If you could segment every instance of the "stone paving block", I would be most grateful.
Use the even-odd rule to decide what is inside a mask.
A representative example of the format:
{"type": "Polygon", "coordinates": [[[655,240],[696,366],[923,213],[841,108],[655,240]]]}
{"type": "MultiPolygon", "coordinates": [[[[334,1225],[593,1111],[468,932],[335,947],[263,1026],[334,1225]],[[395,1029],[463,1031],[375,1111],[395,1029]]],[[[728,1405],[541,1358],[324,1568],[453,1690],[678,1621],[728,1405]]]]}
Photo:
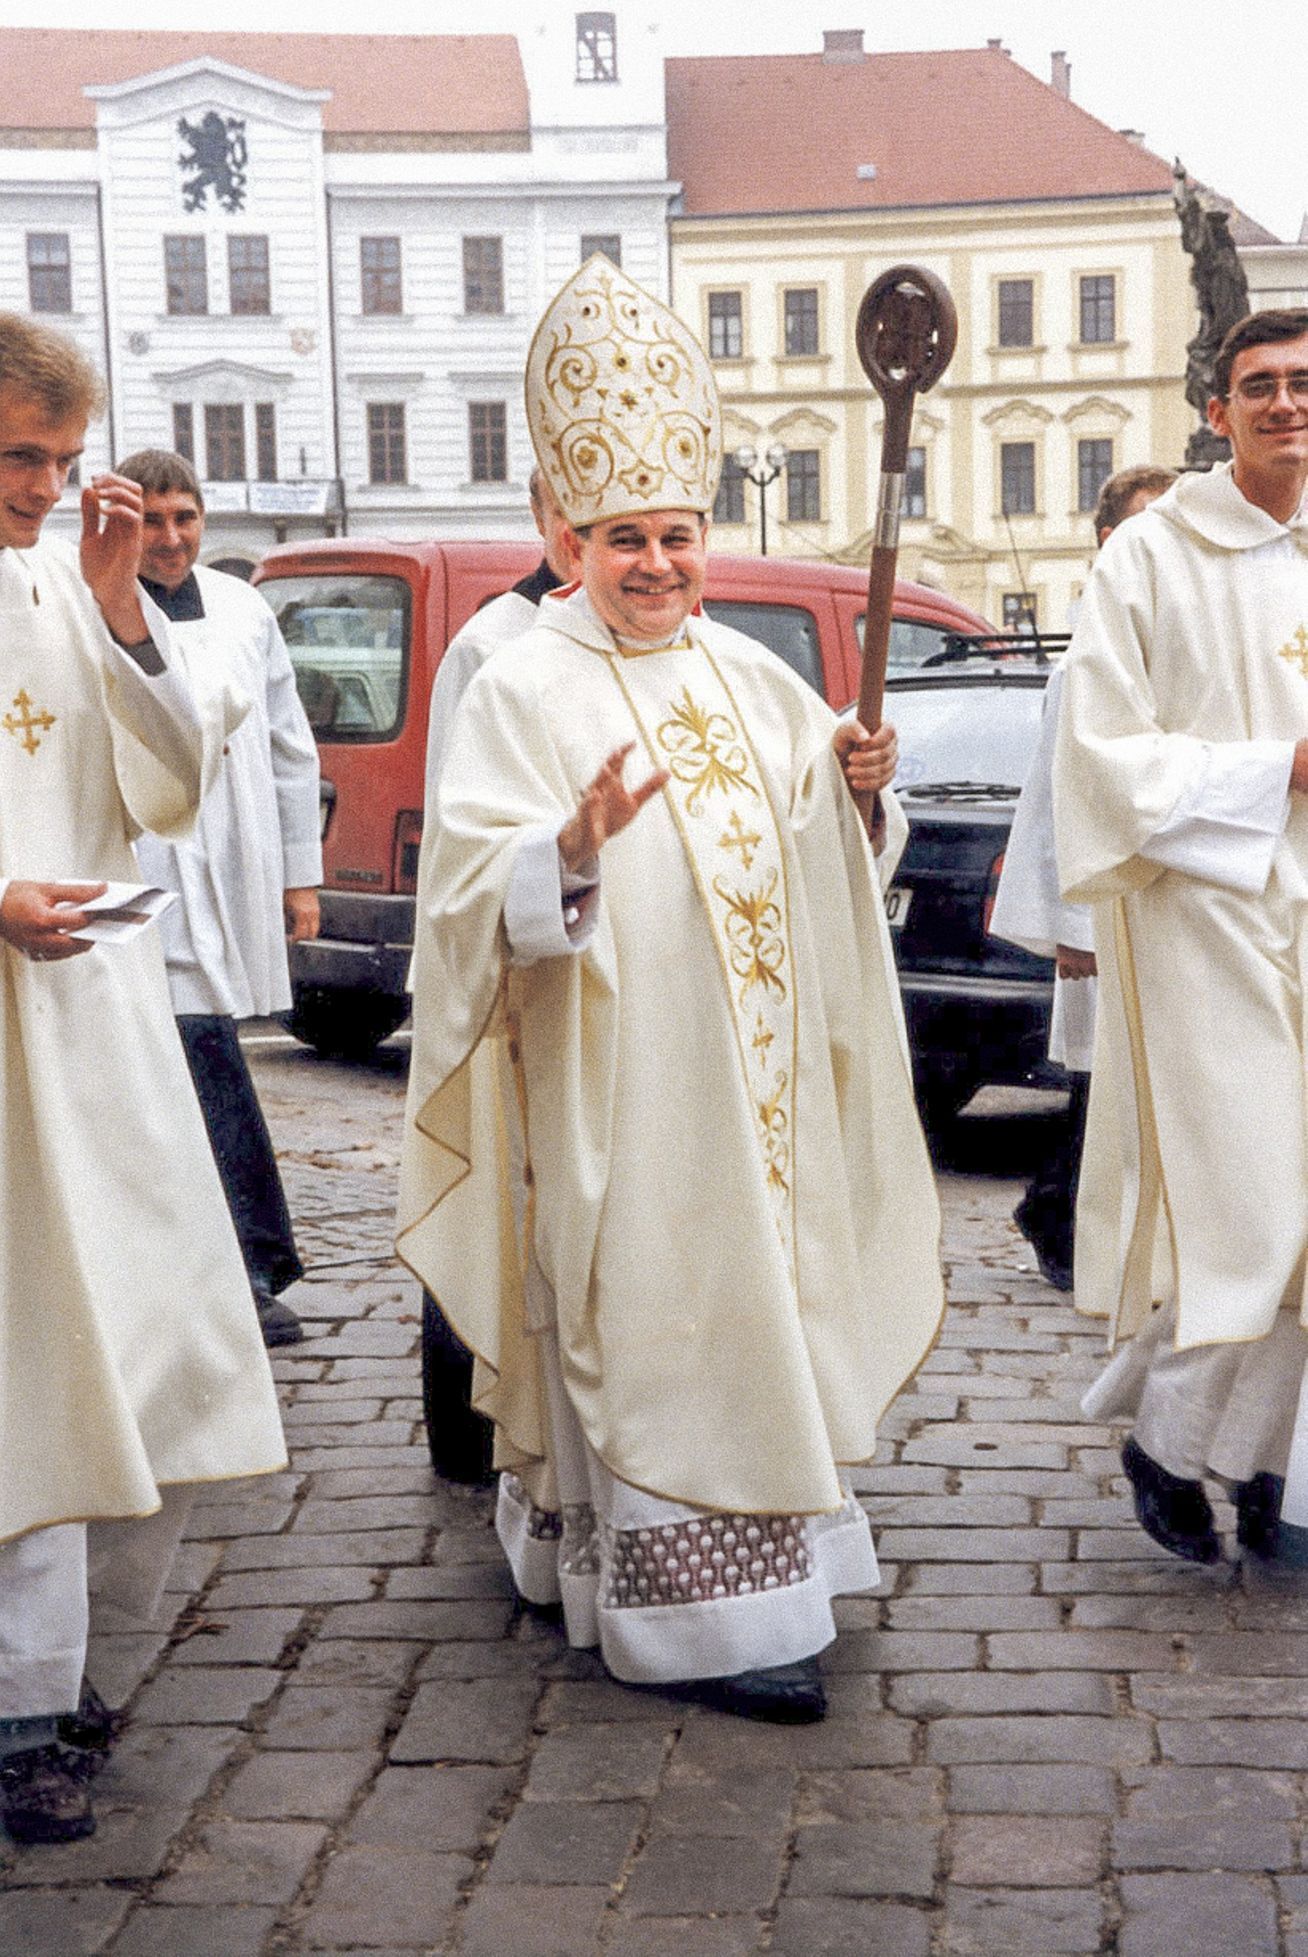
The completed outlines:
{"type": "Polygon", "coordinates": [[[113,1947],[114,1957],[231,1957],[260,1957],[277,1915],[270,1907],[164,1906],[151,1902],[138,1909],[113,1947]]]}
{"type": "Polygon", "coordinates": [[[609,1946],[621,1957],[753,1957],[759,1948],[761,1927],[756,1917],[706,1918],[653,1918],[635,1919],[623,1917],[616,1941],[609,1946]]]}
{"type": "Polygon", "coordinates": [[[1272,1632],[1227,1631],[1216,1634],[1196,1636],[1190,1641],[1195,1671],[1241,1676],[1308,1677],[1308,1639],[1296,1632],[1272,1632]]]}
{"type": "Polygon", "coordinates": [[[307,1947],[339,1952],[344,1944],[367,1945],[382,1931],[389,1943],[427,1948],[443,1943],[461,1888],[472,1875],[474,1864],[465,1856],[371,1845],[342,1847],[327,1863],[320,1888],[299,1930],[307,1947]]]}
{"type": "Polygon", "coordinates": [[[261,1751],[242,1766],[223,1792],[222,1806],[229,1815],[250,1819],[319,1819],[333,1822],[345,1814],[360,1786],[374,1772],[374,1761],[367,1753],[347,1752],[261,1751]]]}
{"type": "Polygon", "coordinates": [[[418,1561],[423,1557],[429,1532],[426,1528],[311,1534],[297,1534],[236,1540],[228,1544],[221,1555],[223,1576],[242,1571],[321,1566],[331,1569],[344,1565],[364,1565],[370,1568],[418,1561]]]}
{"type": "MultiPolygon", "coordinates": [[[[1118,1528],[1087,1528],[1076,1531],[1077,1558],[1084,1562],[1137,1561],[1144,1563],[1156,1563],[1167,1554],[1135,1525],[1118,1528]]],[[[1177,1559],[1169,1558],[1166,1566],[1174,1582],[1177,1559]]]]}
{"type": "Polygon", "coordinates": [[[329,1835],[325,1826],[306,1822],[225,1819],[208,1822],[195,1845],[189,1847],[174,1871],[155,1889],[154,1898],[163,1903],[225,1905],[252,1904],[282,1905],[290,1901],[329,1835]]]}
{"type": "Polygon", "coordinates": [[[992,1466],[984,1469],[963,1469],[958,1472],[957,1479],[960,1493],[971,1494],[980,1492],[1011,1493],[1042,1500],[1092,1500],[1098,1497],[1099,1487],[1095,1481],[1070,1469],[1056,1471],[992,1466]]]}
{"type": "Polygon", "coordinates": [[[396,1763],[448,1760],[497,1763],[522,1759],[526,1753],[540,1687],[534,1678],[432,1683],[420,1686],[391,1749],[389,1758],[396,1763]]]}
{"type": "Polygon", "coordinates": [[[416,1676],[422,1682],[443,1679],[475,1680],[496,1677],[542,1676],[542,1664],[539,1649],[528,1642],[481,1639],[474,1641],[454,1640],[433,1645],[420,1662],[416,1676]]]}
{"type": "Polygon", "coordinates": [[[1159,1748],[1165,1759],[1191,1765],[1212,1764],[1264,1769],[1308,1770],[1308,1727],[1301,1718],[1293,1719],[1262,1718],[1159,1722],[1159,1748]]]}
{"type": "Polygon", "coordinates": [[[938,1467],[911,1467],[904,1464],[894,1463],[882,1467],[870,1466],[854,1468],[848,1472],[852,1488],[857,1495],[887,1495],[897,1497],[913,1494],[945,1494],[947,1486],[947,1471],[938,1467]]]}
{"type": "Polygon", "coordinates": [[[309,1750],[376,1749],[380,1744],[397,1696],[392,1688],[336,1685],[317,1687],[292,1681],[263,1729],[266,1743],[273,1748],[309,1750]]]}
{"type": "Polygon", "coordinates": [[[466,1565],[432,1565],[400,1568],[389,1573],[384,1593],[388,1598],[445,1600],[515,1598],[515,1588],[507,1563],[487,1563],[466,1565]]]}
{"type": "Polygon", "coordinates": [[[511,1816],[495,1846],[486,1879],[491,1883],[600,1886],[616,1884],[623,1872],[641,1825],[644,1808],[639,1802],[587,1804],[565,1801],[522,1803],[511,1816]]]}
{"type": "Polygon", "coordinates": [[[381,1412],[382,1402],[378,1399],[350,1399],[322,1398],[306,1401],[297,1397],[293,1403],[283,1409],[283,1422],[285,1427],[293,1432],[297,1428],[316,1423],[355,1425],[375,1421],[381,1412]]]}
{"type": "MultiPolygon", "coordinates": [[[[178,1592],[187,1596],[203,1587],[213,1573],[221,1557],[221,1545],[207,1541],[198,1541],[180,1544],[169,1570],[165,1588],[169,1592],[178,1592]]],[[[97,1606],[92,1602],[92,1624],[96,1622],[97,1606]]]]}
{"type": "Polygon", "coordinates": [[[873,1631],[860,1634],[860,1647],[869,1668],[880,1674],[957,1671],[968,1670],[980,1662],[980,1642],[978,1637],[964,1633],[901,1631],[873,1631]]]}
{"type": "Polygon", "coordinates": [[[686,1763],[674,1758],[649,1812],[650,1833],[724,1838],[762,1834],[780,1837],[789,1827],[796,1776],[769,1769],[741,1768],[721,1775],[703,1766],[686,1763]]]}
{"type": "Polygon", "coordinates": [[[311,1497],[303,1503],[295,1517],[294,1533],[325,1533],[336,1534],[364,1530],[430,1526],[434,1520],[431,1500],[424,1494],[345,1498],[328,1501],[311,1497]]]}
{"type": "Polygon", "coordinates": [[[206,1599],[206,1608],[218,1614],[239,1608],[278,1605],[298,1605],[305,1608],[317,1605],[366,1600],[374,1594],[374,1573],[369,1567],[337,1569],[308,1567],[289,1569],[252,1571],[221,1579],[206,1599]]]}
{"type": "Polygon", "coordinates": [[[788,1896],[903,1897],[930,1899],[935,1885],[942,1823],[881,1819],[868,1822],[808,1825],[799,1830],[787,1890],[788,1896]]]}
{"type": "Polygon", "coordinates": [[[133,1709],[134,1720],[143,1725],[224,1725],[245,1720],[253,1708],[265,1702],[284,1683],[284,1674],[267,1668],[234,1666],[203,1666],[196,1664],[162,1672],[144,1688],[133,1709]]]}
{"type": "Polygon", "coordinates": [[[955,1717],[933,1722],[927,1734],[927,1759],[941,1764],[1060,1763],[1129,1766],[1149,1760],[1152,1750],[1152,1736],[1145,1722],[1135,1719],[1052,1715],[983,1718],[955,1717]]]}
{"type": "Polygon", "coordinates": [[[927,1913],[905,1905],[849,1899],[784,1898],[779,1908],[769,1957],[860,1957],[929,1957],[930,1929],[927,1913]]]}
{"type": "Polygon", "coordinates": [[[438,1564],[455,1564],[484,1561],[503,1563],[504,1552],[493,1529],[492,1519],[489,1513],[480,1524],[442,1527],[433,1549],[431,1561],[438,1564]]]}
{"type": "Polygon", "coordinates": [[[981,1470],[992,1464],[1007,1471],[1013,1469],[1056,1470],[1067,1467],[1068,1448],[1054,1442],[1027,1436],[1017,1444],[997,1438],[978,1422],[967,1422],[936,1432],[918,1435],[904,1443],[903,1455],[906,1462],[981,1470]]]}
{"type": "Polygon", "coordinates": [[[896,1561],[985,1563],[989,1562],[1065,1560],[1069,1553],[1070,1535],[1065,1531],[1034,1528],[953,1530],[906,1527],[887,1530],[879,1538],[877,1548],[896,1561]]]}
{"type": "Polygon", "coordinates": [[[483,1885],[474,1895],[461,1924],[460,1957],[590,1957],[595,1950],[610,1891],[583,1887],[483,1885]]]}
{"type": "Polygon", "coordinates": [[[1078,1631],[1065,1629],[1055,1632],[997,1633],[987,1640],[990,1664],[998,1669],[1032,1670],[1065,1668],[1080,1671],[1142,1671],[1161,1672],[1178,1667],[1186,1644],[1182,1638],[1127,1631],[1078,1631]]]}
{"type": "Polygon", "coordinates": [[[274,1666],[289,1639],[300,1629],[304,1612],[293,1608],[222,1610],[206,1603],[199,1633],[174,1645],[169,1656],[169,1665],[227,1665],[274,1666]]]}
{"type": "Polygon", "coordinates": [[[1046,1713],[1109,1714],[1115,1709],[1112,1681],[1103,1675],[1068,1673],[1016,1673],[971,1671],[958,1673],[902,1675],[889,1682],[889,1703],[895,1711],[918,1719],[962,1714],[1046,1713]]]}
{"type": "Polygon", "coordinates": [[[1117,1786],[1113,1773],[1102,1767],[1079,1765],[1025,1765],[1012,1763],[995,1766],[956,1766],[950,1770],[948,1805],[951,1813],[1024,1814],[1039,1815],[1116,1814],[1117,1786]]]}
{"type": "MultiPolygon", "coordinates": [[[[1096,1957],[1101,1950],[1102,1901],[1094,1890],[1029,1891],[996,1889],[970,1889],[959,1887],[946,1891],[946,1914],[941,1951],[949,1957],[1096,1957]]],[[[1156,1949],[1148,1957],[1163,1957],[1156,1949]]]]}
{"type": "Polygon", "coordinates": [[[1107,1830],[1103,1821],[1092,1817],[1008,1813],[958,1816],[951,1827],[951,1879],[954,1884],[981,1887],[1084,1887],[1094,1884],[1104,1871],[1107,1830]]]}
{"type": "Polygon", "coordinates": [[[338,1606],[330,1610],[318,1635],[323,1638],[377,1638],[419,1641],[489,1639],[502,1638],[514,1608],[508,1600],[468,1600],[449,1602],[397,1601],[378,1599],[363,1604],[338,1606]]]}
{"type": "Polygon", "coordinates": [[[664,1735],[626,1723],[597,1723],[553,1730],[545,1735],[531,1761],[525,1794],[529,1801],[607,1801],[651,1798],[657,1791],[668,1747],[664,1735]]]}
{"type": "Polygon", "coordinates": [[[1231,1603],[1224,1593],[1207,1592],[1189,1596],[1156,1597],[1135,1595],[1082,1596],[1075,1599],[1068,1622],[1070,1628],[1097,1630],[1112,1629],[1171,1634],[1210,1632],[1227,1624],[1231,1603]]]}
{"type": "Polygon", "coordinates": [[[421,1463],[429,1458],[426,1441],[413,1439],[414,1429],[402,1422],[391,1422],[382,1429],[370,1427],[366,1430],[370,1445],[361,1440],[320,1446],[306,1439],[304,1432],[298,1434],[292,1452],[296,1469],[307,1474],[351,1468],[382,1468],[408,1462],[421,1463]],[[375,1440],[380,1430],[383,1439],[375,1440]]]}
{"type": "Polygon", "coordinates": [[[398,1847],[474,1852],[492,1825],[492,1814],[505,1800],[512,1781],[511,1771],[503,1767],[463,1766],[385,1767],[347,1828],[350,1841],[398,1847]]]}
{"type": "Polygon", "coordinates": [[[133,1900],[130,1894],[101,1885],[70,1888],[34,1888],[0,1893],[0,1951],[11,1957],[95,1957],[127,1915],[133,1900]]]}
{"type": "Polygon", "coordinates": [[[192,1513],[210,1506],[229,1506],[251,1502],[293,1503],[302,1492],[302,1479],[296,1472],[284,1472],[197,1484],[192,1501],[192,1513]]]}
{"type": "Polygon", "coordinates": [[[1257,1677],[1222,1678],[1216,1675],[1191,1673],[1182,1675],[1140,1675],[1129,1678],[1132,1703],[1141,1710],[1167,1719],[1217,1720],[1224,1717],[1245,1718],[1301,1718],[1308,1714],[1308,1689],[1301,1680],[1257,1677]]]}
{"type": "Polygon", "coordinates": [[[311,1465],[305,1451],[327,1458],[312,1465],[329,1465],[332,1450],[339,1450],[339,1466],[360,1466],[365,1464],[353,1457],[362,1442],[373,1452],[385,1448],[396,1450],[408,1447],[413,1441],[414,1423],[406,1420],[379,1421],[365,1426],[336,1426],[324,1421],[292,1429],[292,1459],[298,1471],[307,1472],[311,1465]]]}
{"type": "Polygon", "coordinates": [[[192,1510],[186,1524],[184,1541],[225,1539],[250,1535],[279,1533],[289,1521],[295,1509],[291,1501],[268,1501],[264,1502],[210,1504],[192,1510]]]}
{"type": "Polygon", "coordinates": [[[1035,1592],[1037,1581],[1037,1565],[1008,1563],[964,1564],[927,1562],[908,1565],[905,1572],[904,1593],[914,1595],[1029,1595],[1035,1592]]]}
{"type": "Polygon", "coordinates": [[[332,1686],[364,1686],[397,1688],[406,1685],[423,1651],[421,1643],[414,1641],[315,1639],[307,1645],[296,1663],[295,1685],[332,1686]]]}
{"type": "Polygon", "coordinates": [[[87,1672],[106,1703],[113,1708],[122,1708],[133,1697],[167,1645],[168,1637],[164,1633],[146,1632],[135,1635],[92,1635],[88,1647],[87,1672]]]}
{"type": "Polygon", "coordinates": [[[943,1814],[944,1776],[939,1770],[926,1768],[875,1769],[858,1767],[806,1773],[800,1775],[795,1803],[795,1822],[801,1829],[814,1824],[909,1820],[929,1826],[943,1814]]]}
{"type": "Polygon", "coordinates": [[[912,1722],[883,1713],[871,1719],[830,1717],[818,1724],[805,1726],[774,1726],[711,1714],[689,1720],[683,1729],[675,1757],[679,1763],[703,1765],[719,1771],[764,1767],[791,1770],[818,1770],[859,1766],[893,1766],[910,1764],[914,1753],[916,1730],[912,1722]]]}
{"type": "Polygon", "coordinates": [[[681,1725],[689,1714],[685,1695],[651,1688],[636,1688],[606,1676],[594,1679],[559,1681],[548,1686],[541,1708],[541,1721],[547,1725],[567,1725],[599,1720],[656,1721],[666,1725],[681,1725]]]}
{"type": "Polygon", "coordinates": [[[1275,1906],[1269,1885],[1251,1878],[1225,1874],[1124,1876],[1120,1886],[1125,1920],[1119,1933],[1119,1957],[1192,1957],[1199,1951],[1206,1957],[1277,1957],[1278,1941],[1275,1906]]]}
{"type": "Polygon", "coordinates": [[[1040,1596],[986,1596],[938,1597],[914,1595],[889,1599],[886,1609],[888,1627],[895,1630],[951,1630],[983,1633],[1002,1630],[1054,1630],[1062,1622],[1059,1602],[1056,1598],[1040,1596]]]}
{"type": "Polygon", "coordinates": [[[1116,1822],[1112,1855],[1118,1868],[1266,1870],[1287,1869],[1295,1863],[1291,1830],[1298,1804],[1295,1783],[1290,1775],[1217,1768],[1166,1767],[1154,1770],[1128,1797],[1126,1818],[1116,1822]]]}
{"type": "Polygon", "coordinates": [[[1107,1559],[1065,1563],[1053,1560],[1041,1563],[1041,1587],[1049,1595],[1114,1594],[1188,1597],[1228,1591],[1232,1581],[1232,1571],[1220,1564],[1204,1568],[1167,1556],[1138,1531],[1131,1541],[1136,1553],[1116,1560],[1107,1559]]]}
{"type": "Polygon", "coordinates": [[[769,1839],[735,1837],[725,1847],[721,1839],[663,1835],[650,1841],[640,1854],[623,1893],[623,1914],[642,1916],[740,1914],[768,1908],[780,1887],[784,1858],[784,1834],[769,1839]]]}

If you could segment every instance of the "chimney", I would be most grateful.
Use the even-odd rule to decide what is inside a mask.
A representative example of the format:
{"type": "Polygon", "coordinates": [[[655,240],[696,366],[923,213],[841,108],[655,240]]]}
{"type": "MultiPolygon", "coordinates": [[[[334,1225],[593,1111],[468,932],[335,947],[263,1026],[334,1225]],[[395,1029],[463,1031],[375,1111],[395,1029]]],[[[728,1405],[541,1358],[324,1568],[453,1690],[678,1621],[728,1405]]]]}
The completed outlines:
{"type": "Polygon", "coordinates": [[[1145,132],[1131,128],[1122,128],[1117,132],[1137,147],[1144,148],[1146,143],[1145,132]]]}
{"type": "Polygon", "coordinates": [[[1065,51],[1059,50],[1051,54],[1051,86],[1055,93],[1066,99],[1071,100],[1071,68],[1065,51]]]}
{"type": "Polygon", "coordinates": [[[822,58],[826,62],[862,62],[865,58],[862,27],[842,30],[824,30],[822,58]]]}
{"type": "Polygon", "coordinates": [[[1006,56],[1010,56],[1010,51],[998,36],[987,40],[987,49],[1006,56]]]}

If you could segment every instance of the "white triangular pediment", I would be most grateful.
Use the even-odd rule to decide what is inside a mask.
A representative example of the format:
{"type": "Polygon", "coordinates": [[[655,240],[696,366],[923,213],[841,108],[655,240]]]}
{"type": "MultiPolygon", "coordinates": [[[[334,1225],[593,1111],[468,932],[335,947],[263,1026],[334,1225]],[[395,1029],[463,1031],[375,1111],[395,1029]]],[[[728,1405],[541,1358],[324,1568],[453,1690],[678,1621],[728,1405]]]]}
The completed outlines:
{"type": "Polygon", "coordinates": [[[196,107],[216,107],[229,114],[253,116],[297,127],[320,127],[322,105],[333,97],[330,89],[308,89],[259,74],[211,56],[204,56],[116,83],[89,85],[81,91],[98,105],[97,120],[102,127],[126,126],[196,107]]]}

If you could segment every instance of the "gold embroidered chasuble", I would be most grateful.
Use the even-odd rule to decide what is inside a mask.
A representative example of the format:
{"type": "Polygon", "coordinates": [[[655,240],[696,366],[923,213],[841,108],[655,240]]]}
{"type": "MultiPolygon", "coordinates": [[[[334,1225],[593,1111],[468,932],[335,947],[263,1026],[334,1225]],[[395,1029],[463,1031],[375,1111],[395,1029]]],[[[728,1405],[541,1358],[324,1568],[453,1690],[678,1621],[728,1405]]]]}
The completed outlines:
{"type": "MultiPolygon", "coordinates": [[[[0,1056],[5,1092],[0,1123],[0,1542],[59,1520],[148,1514],[159,1506],[159,1484],[269,1472],[285,1460],[276,1403],[247,1281],[173,1020],[157,933],[149,931],[64,962],[34,962],[0,942],[0,1056]]],[[[211,699],[193,727],[168,733],[144,686],[119,673],[115,654],[71,552],[48,542],[27,551],[0,550],[0,879],[138,880],[130,838],[148,823],[178,834],[187,824],[238,711],[230,700],[211,699]]]]}
{"type": "MultiPolygon", "coordinates": [[[[1114,1333],[1133,1334],[1159,1299],[1177,1301],[1179,1346],[1257,1338],[1268,1330],[1283,1297],[1300,1286],[1308,1226],[1308,1146],[1303,1008],[1308,972],[1308,805],[1295,795],[1282,835],[1268,828],[1266,887],[1237,889],[1154,862],[1140,852],[1213,768],[1274,755],[1308,727],[1308,514],[1285,527],[1242,498],[1227,467],[1182,481],[1108,540],[1088,584],[1067,665],[1055,762],[1055,816],[1061,880],[1067,898],[1094,903],[1100,990],[1090,1111],[1077,1212],[1077,1307],[1112,1319],[1114,1333]]],[[[1227,819],[1233,842],[1247,841],[1256,823],[1233,808],[1227,819]]]]}
{"type": "Polygon", "coordinates": [[[554,1298],[565,1382],[589,1443],[619,1478],[666,1498],[729,1511],[823,1512],[841,1506],[836,1465],[871,1455],[878,1416],[930,1347],[942,1308],[935,1189],[912,1099],[898,998],[874,863],[831,749],[831,712],[770,653],[726,628],[691,619],[685,644],[625,657],[580,598],[550,601],[549,621],[495,656],[467,691],[446,762],[437,823],[421,866],[415,978],[415,1037],[401,1177],[399,1248],[479,1357],[478,1400],[497,1419],[499,1458],[549,1499],[547,1424],[524,1301],[524,1257],[512,1204],[510,1026],[524,1095],[532,1193],[529,1248],[554,1298]],[[607,752],[635,739],[630,778],[666,765],[671,782],[602,853],[597,929],[585,951],[508,972],[502,915],[517,837],[533,825],[559,826],[607,752]]]}

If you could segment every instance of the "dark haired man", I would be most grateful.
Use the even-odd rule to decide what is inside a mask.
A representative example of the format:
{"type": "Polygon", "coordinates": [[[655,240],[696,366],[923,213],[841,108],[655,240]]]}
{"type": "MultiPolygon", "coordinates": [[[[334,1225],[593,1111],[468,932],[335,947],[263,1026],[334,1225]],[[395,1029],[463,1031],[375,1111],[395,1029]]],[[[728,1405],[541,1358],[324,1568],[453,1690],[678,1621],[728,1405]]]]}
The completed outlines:
{"type": "Polygon", "coordinates": [[[1295,1419],[1308,1344],[1302,1325],[1308,1222],[1304,996],[1308,967],[1308,310],[1253,314],[1231,329],[1219,356],[1209,423],[1232,443],[1232,464],[1181,481],[1110,540],[1091,575],[1069,658],[1054,775],[1058,854],[1065,896],[1093,903],[1102,997],[1078,1224],[1077,1301],[1132,1338],[1085,1400],[1088,1413],[1134,1418],[1123,1456],[1142,1527],[1176,1555],[1209,1563],[1221,1554],[1203,1478],[1208,1473],[1234,1485],[1241,1543],[1258,1553],[1276,1552],[1282,1476],[1287,1522],[1308,1523],[1307,1418],[1295,1419]]]}
{"type": "Polygon", "coordinates": [[[225,745],[221,768],[185,840],[142,835],[136,850],[145,878],[176,893],[179,901],[160,922],[174,1012],[247,1268],[265,1342],[270,1348],[297,1342],[304,1336],[298,1317],[279,1294],[303,1273],[270,1138],[237,1036],[237,1021],[283,1011],[292,1004],[285,943],[316,937],[319,926],[319,769],[316,745],[297,692],[293,667],[273,612],[258,591],[237,577],[196,565],[204,533],[203,494],[190,463],[171,451],[143,450],[120,463],[120,474],[140,485],[144,494],[142,576],[146,591],[169,619],[181,654],[206,674],[224,676],[252,702],[248,716],[225,745]]]}

